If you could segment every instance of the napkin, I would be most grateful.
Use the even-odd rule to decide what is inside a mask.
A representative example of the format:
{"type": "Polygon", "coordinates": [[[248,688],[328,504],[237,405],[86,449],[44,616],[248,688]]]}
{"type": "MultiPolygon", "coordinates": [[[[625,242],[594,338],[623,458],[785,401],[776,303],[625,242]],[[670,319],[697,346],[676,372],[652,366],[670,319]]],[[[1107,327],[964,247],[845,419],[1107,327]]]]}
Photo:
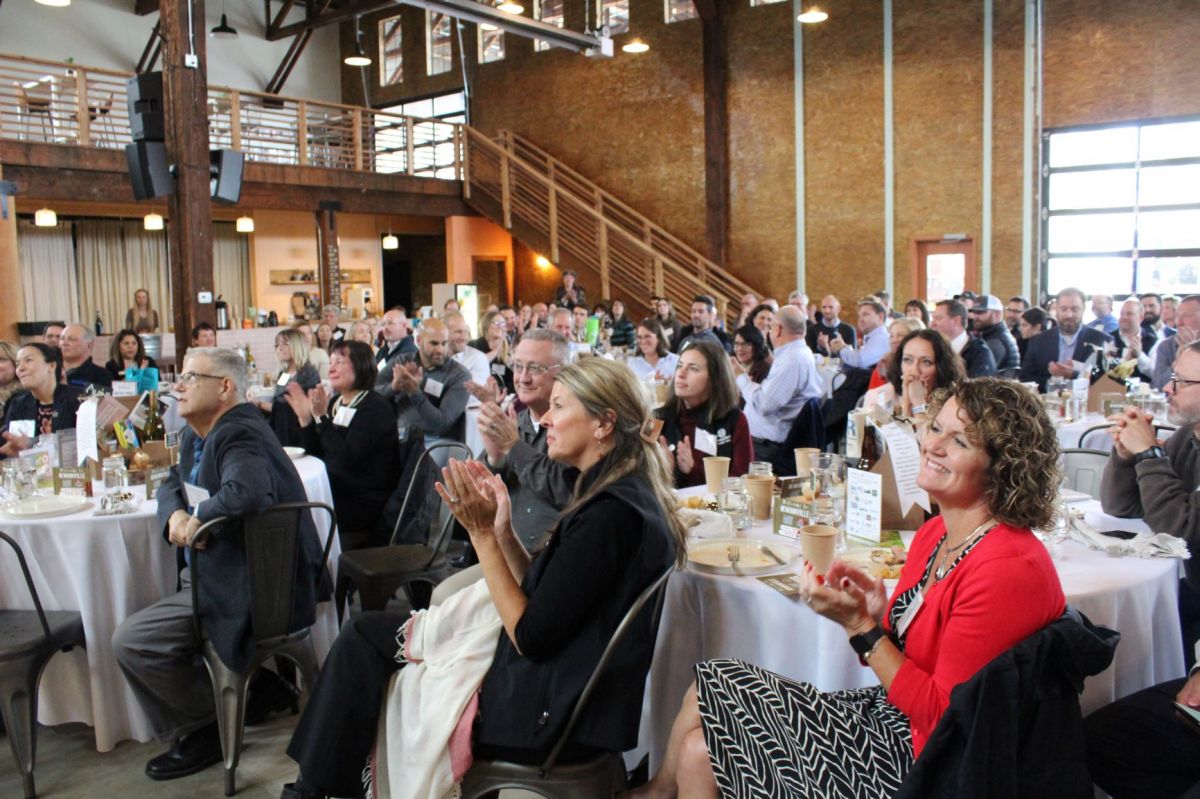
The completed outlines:
{"type": "Polygon", "coordinates": [[[1184,540],[1164,533],[1149,534],[1140,534],[1133,539],[1123,540],[1103,535],[1097,531],[1083,519],[1072,515],[1070,529],[1073,537],[1093,550],[1103,551],[1111,556],[1162,557],[1188,559],[1190,555],[1184,540]]]}
{"type": "Polygon", "coordinates": [[[725,514],[708,510],[684,508],[678,511],[683,518],[688,529],[688,537],[704,539],[733,537],[735,533],[731,519],[725,514]]]}

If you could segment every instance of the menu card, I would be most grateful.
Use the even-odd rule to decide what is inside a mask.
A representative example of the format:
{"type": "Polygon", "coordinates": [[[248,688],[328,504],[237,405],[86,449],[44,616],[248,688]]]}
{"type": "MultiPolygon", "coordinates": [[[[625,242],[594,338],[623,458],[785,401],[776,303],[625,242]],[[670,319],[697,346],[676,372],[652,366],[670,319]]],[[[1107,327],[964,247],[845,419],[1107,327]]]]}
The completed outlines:
{"type": "Polygon", "coordinates": [[[914,435],[905,427],[892,423],[879,428],[885,440],[895,479],[901,513],[907,515],[915,503],[929,513],[931,507],[928,494],[916,484],[921,461],[920,450],[914,435]]]}
{"type": "Polygon", "coordinates": [[[169,478],[170,470],[171,466],[160,466],[151,468],[146,471],[145,479],[146,497],[149,501],[155,499],[155,493],[160,485],[169,478]]]}
{"type": "Polygon", "coordinates": [[[53,469],[54,493],[60,495],[82,496],[89,497],[93,496],[92,483],[88,468],[61,467],[53,469]]]}
{"type": "Polygon", "coordinates": [[[138,395],[138,382],[131,380],[122,380],[120,381],[114,381],[112,385],[113,397],[132,397],[138,395]]]}
{"type": "Polygon", "coordinates": [[[90,399],[80,404],[77,411],[76,430],[76,457],[72,464],[77,465],[85,463],[87,458],[99,461],[97,436],[98,414],[98,400],[90,399]]]}
{"type": "Polygon", "coordinates": [[[882,475],[862,470],[852,468],[847,470],[847,494],[846,531],[849,536],[878,543],[882,536],[882,475]]]}

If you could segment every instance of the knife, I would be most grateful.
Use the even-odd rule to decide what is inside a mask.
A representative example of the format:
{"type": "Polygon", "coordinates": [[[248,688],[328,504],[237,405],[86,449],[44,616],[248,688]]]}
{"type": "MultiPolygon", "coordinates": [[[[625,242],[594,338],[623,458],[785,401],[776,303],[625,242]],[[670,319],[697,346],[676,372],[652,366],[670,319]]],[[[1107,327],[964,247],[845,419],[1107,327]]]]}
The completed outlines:
{"type": "Polygon", "coordinates": [[[766,546],[760,546],[760,551],[765,553],[779,565],[784,566],[786,565],[785,561],[778,556],[773,550],[766,546]]]}

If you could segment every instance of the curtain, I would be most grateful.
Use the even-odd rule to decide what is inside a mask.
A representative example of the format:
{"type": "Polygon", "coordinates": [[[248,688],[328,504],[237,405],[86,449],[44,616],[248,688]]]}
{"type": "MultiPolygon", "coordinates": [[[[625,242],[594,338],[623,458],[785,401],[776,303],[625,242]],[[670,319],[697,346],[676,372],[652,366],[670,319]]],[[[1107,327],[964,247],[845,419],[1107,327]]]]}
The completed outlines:
{"type": "Polygon", "coordinates": [[[214,294],[222,296],[229,306],[231,327],[240,327],[240,320],[246,317],[248,307],[252,302],[248,240],[247,235],[236,232],[236,224],[213,222],[213,233],[214,294]]]}
{"type": "Polygon", "coordinates": [[[114,332],[124,326],[127,311],[133,306],[133,297],[137,289],[144,288],[149,292],[152,307],[159,311],[161,333],[170,325],[170,290],[166,238],[163,231],[145,231],[140,220],[81,219],[77,223],[77,263],[81,311],[92,321],[97,310],[102,314],[106,332],[114,332]]]}
{"type": "Polygon", "coordinates": [[[79,293],[76,275],[76,260],[71,225],[65,224],[50,228],[37,227],[31,221],[18,220],[18,254],[22,279],[24,311],[24,319],[30,321],[73,321],[82,319],[78,303],[79,293]]]}

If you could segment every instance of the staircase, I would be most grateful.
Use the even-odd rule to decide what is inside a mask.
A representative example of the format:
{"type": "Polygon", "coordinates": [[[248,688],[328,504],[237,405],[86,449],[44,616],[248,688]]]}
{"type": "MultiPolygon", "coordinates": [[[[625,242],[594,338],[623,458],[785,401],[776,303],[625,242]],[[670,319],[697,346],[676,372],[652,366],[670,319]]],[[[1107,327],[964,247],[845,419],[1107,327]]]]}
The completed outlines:
{"type": "Polygon", "coordinates": [[[740,297],[754,289],[571,168],[524,139],[504,130],[496,141],[464,125],[463,187],[465,199],[470,206],[532,247],[541,250],[554,264],[598,274],[602,298],[622,299],[628,306],[648,308],[650,296],[665,296],[685,319],[695,294],[709,294],[717,300],[719,316],[731,326],[740,311],[740,297]]]}

